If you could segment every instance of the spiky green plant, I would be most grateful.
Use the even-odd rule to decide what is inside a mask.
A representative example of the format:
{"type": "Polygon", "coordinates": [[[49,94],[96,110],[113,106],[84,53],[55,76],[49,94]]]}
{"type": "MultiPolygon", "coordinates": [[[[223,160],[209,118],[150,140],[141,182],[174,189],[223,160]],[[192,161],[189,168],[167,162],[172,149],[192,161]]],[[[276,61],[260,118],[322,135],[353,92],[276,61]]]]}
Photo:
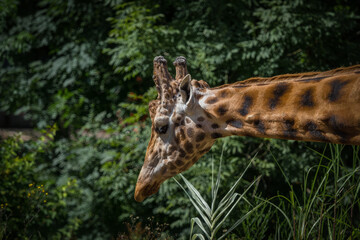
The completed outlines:
{"type": "Polygon", "coordinates": [[[250,185],[241,194],[236,192],[235,191],[248,168],[249,168],[255,157],[249,163],[241,175],[223,198],[218,203],[218,193],[220,186],[221,167],[222,157],[221,155],[219,170],[217,176],[216,183],[214,183],[214,170],[212,171],[211,192],[211,204],[207,203],[196,188],[181,174],[180,175],[188,189],[188,191],[174,178],[178,185],[182,188],[201,217],[201,219],[197,217],[191,219],[191,226],[190,239],[194,240],[198,238],[203,240],[208,239],[212,240],[215,239],[222,239],[231,232],[257,209],[264,203],[261,203],[255,206],[238,220],[224,233],[220,237],[216,238],[218,232],[223,227],[225,222],[229,217],[231,213],[242,199],[251,205],[251,203],[246,199],[245,194],[249,191],[252,186],[260,180],[260,176],[250,183],[250,185]],[[202,231],[202,233],[193,234],[194,227],[195,223],[202,231]]]}
{"type": "MultiPolygon", "coordinates": [[[[360,146],[353,146],[352,158],[345,159],[353,164],[345,164],[343,151],[344,146],[332,144],[326,146],[322,153],[314,151],[320,156],[318,164],[304,171],[304,180],[301,188],[295,187],[283,170],[280,164],[274,156],[273,157],[290,189],[289,194],[279,194],[266,200],[255,195],[255,206],[251,205],[245,196],[248,191],[260,178],[255,179],[241,194],[235,192],[246,171],[250,166],[254,158],[250,162],[242,174],[228,192],[221,200],[217,201],[220,186],[221,160],[216,182],[214,184],[214,170],[212,175],[211,192],[211,204],[207,203],[198,191],[184,176],[180,175],[188,189],[187,191],[175,178],[175,180],[185,192],[200,216],[191,219],[191,228],[190,239],[222,239],[232,231],[240,224],[245,225],[250,213],[254,219],[261,219],[265,215],[255,210],[262,206],[262,210],[266,210],[268,215],[275,221],[273,233],[268,232],[267,239],[292,239],[296,240],[311,239],[350,239],[360,239],[360,221],[357,213],[360,208],[360,146]],[[218,237],[220,229],[224,227],[225,220],[229,218],[230,214],[241,200],[245,201],[251,208],[234,223],[225,233],[218,237]],[[195,224],[199,227],[202,232],[193,234],[195,224]]],[[[244,228],[245,239],[252,239],[250,231],[244,228]]]]}
{"type": "MultiPolygon", "coordinates": [[[[325,156],[326,146],[323,153],[316,152],[320,157],[319,164],[307,170],[304,176],[304,183],[300,194],[296,192],[288,177],[285,174],[275,157],[274,158],[290,188],[289,196],[279,195],[268,200],[263,200],[281,212],[284,217],[290,231],[283,231],[283,234],[277,232],[277,238],[284,238],[286,232],[287,237],[295,240],[310,239],[358,239],[360,236],[360,226],[353,223],[355,221],[353,212],[354,208],[360,208],[360,200],[359,196],[360,190],[360,169],[359,146],[353,146],[353,167],[349,167],[344,164],[341,154],[343,150],[344,146],[340,145],[331,144],[329,149],[331,157],[325,156]],[[271,201],[277,199],[277,205],[271,201]]],[[[280,226],[285,224],[278,218],[276,223],[280,226]]]]}

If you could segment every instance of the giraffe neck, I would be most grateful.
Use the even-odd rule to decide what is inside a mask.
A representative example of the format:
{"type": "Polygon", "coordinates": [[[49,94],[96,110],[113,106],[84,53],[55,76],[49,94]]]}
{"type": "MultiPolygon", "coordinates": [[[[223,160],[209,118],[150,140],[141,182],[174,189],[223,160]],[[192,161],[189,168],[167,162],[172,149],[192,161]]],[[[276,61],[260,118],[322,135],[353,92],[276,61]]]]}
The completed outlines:
{"type": "Polygon", "coordinates": [[[203,113],[197,113],[197,123],[203,126],[213,139],[233,135],[250,136],[268,138],[275,138],[350,144],[360,145],[360,65],[348,68],[336,69],[328,72],[285,75],[269,78],[253,78],[240,82],[209,89],[197,94],[203,113]]]}

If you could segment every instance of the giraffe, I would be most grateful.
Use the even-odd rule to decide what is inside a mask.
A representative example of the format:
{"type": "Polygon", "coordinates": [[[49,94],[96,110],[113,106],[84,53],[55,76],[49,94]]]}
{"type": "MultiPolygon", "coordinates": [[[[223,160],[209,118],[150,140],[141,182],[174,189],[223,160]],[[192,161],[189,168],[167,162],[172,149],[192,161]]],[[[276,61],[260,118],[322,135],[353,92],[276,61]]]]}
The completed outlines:
{"type": "Polygon", "coordinates": [[[135,200],[140,202],[149,196],[157,192],[164,181],[188,169],[203,155],[210,150],[217,138],[233,135],[313,141],[347,144],[360,145],[360,65],[337,69],[324,72],[313,72],[294,74],[288,74],[267,78],[257,77],[234,83],[212,88],[204,81],[192,80],[187,70],[185,57],[179,57],[173,62],[177,73],[174,80],[167,69],[167,62],[164,57],[159,56],[154,59],[153,77],[158,93],[158,98],[149,103],[149,112],[152,122],[151,136],[146,153],[144,162],[137,181],[135,192],[135,200]]]}

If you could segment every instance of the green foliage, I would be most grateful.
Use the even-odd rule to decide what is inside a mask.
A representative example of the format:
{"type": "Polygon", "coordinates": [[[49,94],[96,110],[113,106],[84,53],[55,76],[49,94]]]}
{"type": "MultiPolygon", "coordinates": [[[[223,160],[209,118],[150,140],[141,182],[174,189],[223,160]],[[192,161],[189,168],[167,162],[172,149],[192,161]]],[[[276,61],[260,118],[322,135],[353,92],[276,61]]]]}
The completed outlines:
{"type": "Polygon", "coordinates": [[[300,1],[292,1],[285,5],[283,1],[262,1],[262,6],[255,9],[252,15],[258,19],[255,25],[250,21],[245,22],[246,27],[251,38],[246,41],[238,43],[240,47],[244,48],[246,53],[243,57],[254,69],[254,75],[271,75],[276,74],[278,70],[290,72],[298,72],[310,69],[322,70],[335,67],[339,65],[355,64],[357,62],[356,57],[360,50],[353,44],[351,39],[339,37],[356,28],[356,19],[359,19],[359,15],[355,13],[351,5],[342,5],[338,3],[330,4],[324,4],[320,2],[315,2],[299,0],[300,1]],[[354,53],[348,49],[353,48],[354,53]]]}
{"type": "Polygon", "coordinates": [[[236,206],[245,211],[244,215],[236,217],[237,221],[222,234],[218,239],[222,239],[242,223],[243,228],[237,231],[237,236],[243,239],[262,239],[345,239],[358,238],[360,233],[358,218],[354,216],[354,210],[360,208],[360,185],[359,174],[360,168],[359,147],[353,147],[353,167],[345,166],[342,158],[344,146],[336,145],[330,145],[330,157],[325,154],[326,147],[322,153],[318,153],[320,157],[319,163],[305,172],[303,188],[300,192],[296,191],[276,159],[274,159],[290,188],[290,193],[283,195],[278,195],[269,199],[263,199],[254,191],[252,195],[256,204],[252,205],[246,197],[246,192],[258,181],[254,180],[240,195],[234,191],[252,162],[247,166],[241,176],[231,187],[222,200],[218,202],[217,195],[220,188],[221,160],[216,183],[211,179],[211,204],[207,203],[196,188],[181,174],[180,175],[188,189],[188,191],[175,179],[178,184],[183,190],[201,217],[191,218],[191,226],[190,239],[214,239],[217,233],[236,206]],[[271,214],[271,207],[280,214],[272,218],[275,224],[272,229],[268,229],[261,224],[269,221],[271,214]],[[192,234],[195,224],[198,226],[200,233],[192,234]],[[257,227],[252,230],[252,226],[257,227]],[[276,230],[273,234],[271,230],[276,230]],[[244,203],[240,204],[242,199],[244,203]],[[267,234],[264,233],[270,230],[267,234]]]}
{"type": "Polygon", "coordinates": [[[190,73],[197,79],[204,79],[212,85],[237,81],[253,76],[270,76],[275,74],[313,70],[322,70],[344,65],[359,63],[357,57],[360,52],[355,39],[360,40],[358,36],[350,34],[358,27],[356,21],[359,17],[358,8],[354,3],[321,3],[301,0],[289,2],[279,1],[239,1],[232,3],[219,3],[215,1],[201,1],[166,3],[154,7],[146,2],[124,4],[120,6],[117,19],[111,18],[113,25],[109,41],[116,46],[106,51],[112,55],[111,64],[119,71],[129,73],[129,77],[146,72],[150,75],[151,67],[144,67],[145,59],[151,59],[155,56],[160,54],[171,60],[178,55],[185,55],[190,61],[190,73]]]}
{"type": "Polygon", "coordinates": [[[26,237],[26,228],[27,221],[21,222],[24,215],[25,219],[30,219],[31,215],[34,214],[33,209],[31,209],[32,203],[26,198],[32,194],[29,190],[30,185],[34,182],[34,178],[32,169],[34,168],[34,154],[29,153],[22,156],[20,152],[22,143],[18,136],[15,138],[10,138],[4,141],[4,146],[0,148],[0,154],[2,161],[0,162],[1,166],[0,194],[1,198],[0,203],[1,201],[0,220],[1,218],[0,233],[1,238],[7,237],[7,233],[12,231],[17,232],[20,237],[26,237]],[[14,215],[17,217],[13,217],[7,221],[10,215],[14,215]],[[10,230],[6,229],[10,228],[10,230]]]}
{"type": "MultiPolygon", "coordinates": [[[[294,186],[290,183],[286,174],[282,173],[289,185],[290,190],[289,194],[276,196],[272,200],[278,200],[275,204],[268,201],[267,202],[284,214],[289,228],[288,232],[283,232],[278,236],[282,239],[288,238],[299,239],[354,239],[358,238],[360,233],[359,224],[359,218],[354,216],[354,209],[358,209],[360,206],[359,190],[360,192],[359,167],[359,146],[353,147],[352,166],[345,166],[343,156],[344,146],[338,145],[330,145],[330,156],[325,155],[325,148],[323,153],[318,153],[320,157],[319,163],[304,173],[304,184],[301,191],[294,190],[294,186]]],[[[278,226],[284,225],[285,220],[281,218],[276,219],[278,226]]],[[[279,165],[281,171],[281,166],[279,165]]]]}
{"type": "Polygon", "coordinates": [[[14,1],[6,3],[6,11],[2,12],[4,16],[3,30],[0,37],[0,85],[1,99],[0,110],[26,114],[38,127],[43,128],[47,125],[57,122],[60,129],[58,136],[68,135],[68,127],[79,128],[86,122],[90,111],[98,113],[102,111],[115,112],[116,108],[116,102],[123,98],[124,88],[120,86],[111,69],[107,63],[108,59],[101,53],[110,27],[105,18],[112,15],[113,11],[110,7],[99,2],[63,1],[44,0],[40,1],[14,1]],[[64,109],[64,100],[68,106],[68,110],[64,109]]]}
{"type": "Polygon", "coordinates": [[[188,191],[174,178],[177,183],[184,191],[192,204],[200,215],[202,220],[197,217],[191,219],[191,226],[190,239],[197,239],[195,238],[205,239],[204,234],[207,239],[222,239],[240,224],[253,212],[259,208],[261,204],[254,207],[238,220],[218,238],[216,238],[217,233],[222,229],[225,222],[229,217],[230,214],[241,200],[243,200],[250,204],[245,195],[254,184],[258,182],[259,178],[253,181],[242,194],[236,193],[235,191],[241,181],[244,174],[251,164],[251,161],[242,174],[233,185],[223,198],[218,203],[217,196],[220,187],[221,163],[221,159],[216,182],[214,186],[213,176],[212,175],[211,194],[211,204],[207,203],[196,188],[181,174],[180,175],[188,189],[188,191]],[[192,234],[195,222],[203,234],[192,234]]]}
{"type": "Polygon", "coordinates": [[[152,6],[153,10],[148,9],[143,5],[133,2],[122,4],[116,7],[116,18],[108,18],[114,28],[110,31],[107,43],[114,47],[106,49],[103,51],[111,56],[110,64],[115,65],[115,72],[124,73],[124,81],[133,79],[136,77],[142,77],[143,78],[151,75],[152,70],[152,66],[146,63],[155,56],[161,54],[167,49],[171,48],[171,44],[174,40],[179,31],[175,30],[168,26],[157,24],[165,15],[152,13],[158,6],[152,6]]]}
{"type": "MultiPolygon", "coordinates": [[[[48,148],[52,146],[52,141],[56,130],[56,126],[43,132],[42,138],[36,142],[26,143],[21,140],[21,135],[6,139],[1,143],[0,152],[0,172],[1,177],[0,182],[0,201],[1,205],[0,214],[0,237],[6,239],[14,239],[18,238],[25,239],[29,239],[33,237],[40,237],[46,232],[45,228],[49,226],[53,225],[53,221],[59,220],[59,215],[64,214],[61,210],[64,204],[61,203],[62,198],[61,194],[65,195],[70,193],[69,187],[70,183],[66,186],[61,187],[61,189],[54,189],[49,179],[44,180],[40,178],[39,161],[48,148]]],[[[74,227],[68,225],[63,229],[66,234],[62,234],[62,236],[70,234],[66,232],[74,227]]],[[[62,238],[59,235],[58,239],[62,238]]]]}
{"type": "Polygon", "coordinates": [[[164,234],[164,230],[169,226],[166,223],[160,224],[158,222],[154,222],[155,217],[149,217],[146,222],[145,226],[142,225],[142,222],[139,217],[135,217],[131,216],[130,215],[131,223],[127,222],[126,225],[127,229],[127,233],[125,234],[123,233],[118,235],[116,239],[119,240],[169,240],[174,239],[170,236],[172,235],[164,234]]]}
{"type": "MultiPolygon", "coordinates": [[[[150,134],[150,120],[147,112],[148,102],[156,97],[156,91],[151,80],[153,59],[157,54],[168,58],[170,70],[173,70],[171,62],[176,56],[183,55],[188,59],[190,72],[195,79],[203,79],[213,86],[233,82],[257,75],[268,76],[276,74],[327,69],[359,63],[359,7],[355,1],[251,1],[245,0],[228,2],[208,1],[162,1],[158,5],[148,1],[125,1],[117,0],[95,1],[56,0],[26,1],[0,0],[0,110],[10,114],[24,113],[38,130],[57,125],[57,130],[42,133],[43,139],[24,142],[18,138],[0,141],[0,175],[1,233],[5,238],[64,239],[111,239],[128,230],[123,222],[129,222],[130,216],[156,217],[158,224],[168,223],[170,227],[164,230],[175,239],[184,239],[190,234],[189,221],[196,213],[173,180],[166,181],[157,194],[140,204],[133,200],[134,187],[142,164],[150,134]],[[48,194],[44,199],[42,189],[48,194]],[[27,197],[29,190],[32,198],[27,197]]],[[[233,232],[233,238],[246,236],[250,239],[282,238],[289,229],[287,221],[280,221],[274,226],[272,219],[292,218],[292,208],[300,216],[304,210],[304,201],[294,199],[290,208],[285,199],[289,199],[289,183],[293,197],[302,195],[306,186],[314,176],[314,166],[320,161],[311,148],[321,152],[324,144],[243,137],[232,137],[219,140],[208,154],[183,175],[203,194],[205,201],[210,202],[211,186],[204,185],[212,171],[208,158],[219,159],[224,144],[222,173],[220,177],[224,187],[232,185],[231,176],[238,176],[249,160],[258,152],[239,187],[252,181],[255,176],[263,175],[256,191],[262,193],[262,199],[252,198],[254,205],[264,203],[260,200],[279,195],[284,197],[275,202],[277,210],[270,204],[258,209],[252,218],[245,219],[233,232]],[[282,177],[278,164],[288,179],[288,184],[282,177]]],[[[358,216],[358,206],[348,202],[358,198],[354,186],[357,172],[342,175],[352,158],[352,152],[346,149],[342,153],[342,159],[347,159],[340,168],[337,182],[328,180],[327,189],[340,189],[343,183],[350,188],[348,197],[338,198],[337,206],[352,209],[353,219],[358,216]],[[349,179],[340,176],[354,176],[349,179]]],[[[250,205],[241,201],[233,216],[242,216],[251,210],[250,205]]],[[[321,222],[324,235],[333,220],[328,218],[330,222],[321,222]]],[[[339,212],[341,219],[348,221],[349,211],[339,212]]],[[[301,236],[300,225],[296,225],[296,236],[301,236]]],[[[225,187],[219,189],[218,195],[226,195],[225,187]]],[[[236,223],[236,217],[228,219],[236,223]]]]}

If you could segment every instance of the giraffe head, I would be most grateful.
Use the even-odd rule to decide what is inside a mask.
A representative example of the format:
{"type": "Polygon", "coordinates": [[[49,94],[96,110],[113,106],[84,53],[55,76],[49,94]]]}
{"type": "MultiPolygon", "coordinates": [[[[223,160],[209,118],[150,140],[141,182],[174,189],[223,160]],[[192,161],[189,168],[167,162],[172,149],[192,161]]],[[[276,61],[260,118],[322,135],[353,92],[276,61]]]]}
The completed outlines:
{"type": "Polygon", "coordinates": [[[174,80],[169,73],[167,67],[167,61],[161,56],[154,58],[154,70],[153,79],[156,85],[158,92],[158,98],[149,103],[149,111],[152,122],[152,127],[151,136],[146,153],[145,159],[137,181],[135,192],[135,201],[142,201],[147,197],[155,193],[159,190],[161,183],[177,174],[186,170],[191,166],[204,154],[209,151],[215,140],[207,136],[205,129],[201,124],[205,119],[198,101],[204,91],[209,87],[206,82],[193,80],[187,72],[186,61],[184,57],[179,57],[175,60],[174,65],[176,69],[176,76],[174,80]]]}

